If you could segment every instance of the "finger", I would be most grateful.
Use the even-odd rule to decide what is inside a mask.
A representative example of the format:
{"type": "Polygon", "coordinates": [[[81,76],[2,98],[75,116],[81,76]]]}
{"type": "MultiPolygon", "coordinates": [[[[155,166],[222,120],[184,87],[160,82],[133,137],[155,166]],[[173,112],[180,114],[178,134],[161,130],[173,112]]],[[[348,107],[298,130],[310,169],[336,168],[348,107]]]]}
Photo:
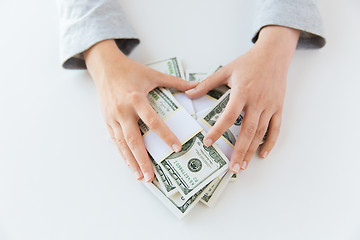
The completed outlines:
{"type": "Polygon", "coordinates": [[[140,104],[136,108],[136,110],[139,116],[146,125],[155,133],[167,144],[174,150],[172,151],[179,152],[181,149],[181,144],[177,137],[176,136],[168,127],[165,123],[154,110],[150,105],[146,103],[147,104],[140,104]]]}
{"type": "Polygon", "coordinates": [[[138,124],[138,120],[132,117],[128,117],[121,122],[122,127],[125,140],[128,146],[136,160],[143,174],[146,181],[149,182],[153,180],[154,176],[153,167],[152,169],[152,164],[147,153],[139,128],[138,124]]]}
{"type": "Polygon", "coordinates": [[[157,76],[156,77],[158,80],[158,85],[164,87],[173,88],[177,89],[181,91],[185,91],[193,88],[197,86],[198,84],[198,82],[190,82],[185,80],[178,77],[173,76],[168,74],[164,74],[159,72],[157,76]]]}
{"type": "Polygon", "coordinates": [[[263,112],[261,115],[259,123],[255,134],[253,139],[245,156],[244,161],[247,163],[242,163],[242,170],[245,170],[251,160],[257,149],[261,143],[264,136],[268,127],[270,119],[271,119],[271,114],[266,112],[263,112]]]}
{"type": "Polygon", "coordinates": [[[227,79],[229,76],[225,67],[224,67],[219,70],[213,74],[211,75],[201,82],[194,88],[187,91],[186,92],[187,96],[191,98],[197,98],[205,94],[211,90],[221,85],[226,83],[227,79]]]}
{"type": "Polygon", "coordinates": [[[114,135],[115,133],[116,144],[118,147],[122,152],[127,161],[128,164],[134,173],[136,179],[138,180],[142,179],[143,175],[137,162],[127,144],[124,137],[120,124],[117,122],[113,124],[114,135]]]}
{"type": "Polygon", "coordinates": [[[270,121],[268,132],[266,138],[266,139],[260,150],[260,155],[262,158],[266,158],[274,146],[276,142],[280,132],[281,120],[281,113],[277,113],[273,115],[270,121]]]}
{"type": "Polygon", "coordinates": [[[108,124],[106,124],[108,131],[110,136],[117,148],[121,156],[125,163],[129,166],[129,164],[124,155],[119,145],[117,140],[116,140],[114,132],[112,127],[108,124]]]}
{"type": "Polygon", "coordinates": [[[245,109],[245,115],[243,121],[238,138],[235,144],[230,163],[230,168],[234,173],[238,173],[242,168],[246,168],[246,162],[243,163],[244,158],[253,139],[257,129],[261,112],[249,109],[245,109]]]}
{"type": "Polygon", "coordinates": [[[233,96],[233,91],[230,95],[230,98],[228,103],[226,106],[224,111],[216,122],[215,124],[209,131],[206,135],[204,139],[204,143],[207,147],[211,145],[219,139],[225,131],[229,129],[235,122],[236,120],[239,116],[240,115],[244,105],[245,99],[241,99],[235,100],[233,96]]]}

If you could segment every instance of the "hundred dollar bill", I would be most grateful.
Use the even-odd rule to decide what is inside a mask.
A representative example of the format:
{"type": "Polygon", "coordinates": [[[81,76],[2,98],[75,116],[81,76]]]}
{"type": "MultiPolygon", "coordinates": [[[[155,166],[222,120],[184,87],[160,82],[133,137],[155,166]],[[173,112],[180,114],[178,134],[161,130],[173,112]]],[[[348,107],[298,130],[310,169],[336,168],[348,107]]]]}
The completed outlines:
{"type": "MultiPolygon", "coordinates": [[[[223,94],[229,90],[229,87],[225,85],[221,85],[211,90],[207,93],[207,97],[208,96],[216,100],[220,99],[223,94]]],[[[208,72],[208,75],[205,77],[208,77],[216,72],[222,68],[222,66],[220,65],[208,72]]]]}
{"type": "Polygon", "coordinates": [[[184,79],[185,79],[184,72],[182,67],[181,62],[178,57],[173,57],[171,58],[170,58],[154,62],[146,64],[149,67],[160,72],[174,76],[184,79]]]}
{"type": "Polygon", "coordinates": [[[177,153],[175,152],[170,155],[160,162],[163,168],[172,178],[180,193],[185,197],[193,194],[201,189],[222,173],[225,172],[228,167],[228,160],[215,143],[211,146],[207,147],[203,144],[204,132],[199,132],[186,142],[182,147],[181,151],[177,153]]]}
{"type": "Polygon", "coordinates": [[[200,82],[204,80],[207,76],[209,74],[205,73],[200,73],[193,71],[187,71],[186,74],[186,80],[190,82],[200,82]]]}
{"type": "MultiPolygon", "coordinates": [[[[213,127],[218,119],[224,111],[227,104],[229,102],[231,90],[228,90],[216,103],[214,107],[206,114],[200,119],[202,121],[211,128],[212,127],[213,127]]],[[[233,148],[240,132],[242,121],[244,117],[245,112],[242,112],[238,117],[231,127],[227,130],[226,130],[222,136],[223,139],[233,148]]],[[[262,141],[263,142],[264,141],[267,134],[267,131],[262,141]]]]}
{"type": "MultiPolygon", "coordinates": [[[[185,79],[185,77],[183,69],[181,62],[178,57],[172,57],[174,58],[170,58],[155,62],[147,64],[147,66],[151,68],[161,72],[167,74],[184,79],[185,79]]],[[[185,109],[188,113],[194,117],[195,117],[195,112],[191,99],[187,97],[187,95],[183,92],[181,92],[176,89],[170,88],[170,91],[179,102],[185,109]]]]}
{"type": "Polygon", "coordinates": [[[161,165],[157,164],[150,154],[149,153],[149,157],[152,162],[155,175],[157,180],[162,186],[163,191],[166,196],[168,197],[178,192],[170,177],[165,173],[161,167],[161,165]]]}
{"type": "Polygon", "coordinates": [[[159,182],[156,176],[155,179],[150,183],[143,181],[144,185],[165,205],[168,209],[180,219],[190,212],[190,211],[200,200],[204,195],[207,190],[208,185],[204,187],[190,197],[186,199],[182,198],[181,194],[179,193],[178,192],[171,196],[166,196],[166,191],[163,187],[159,182]]]}
{"type": "Polygon", "coordinates": [[[210,183],[204,196],[202,197],[201,202],[210,207],[212,207],[215,203],[218,198],[221,194],[230,180],[233,174],[229,169],[225,174],[216,178],[210,183]]]}
{"type": "MultiPolygon", "coordinates": [[[[198,119],[198,113],[203,111],[205,109],[213,106],[216,102],[229,88],[225,85],[221,85],[221,86],[215,88],[209,91],[208,93],[201,97],[194,99],[193,98],[193,103],[194,109],[197,117],[198,119]]],[[[218,66],[212,70],[207,73],[208,74],[193,72],[191,71],[187,72],[187,80],[190,81],[196,81],[200,82],[204,80],[209,76],[219,70],[222,66],[218,66]]]]}
{"type": "MultiPolygon", "coordinates": [[[[221,66],[222,65],[218,66],[207,73],[200,73],[192,71],[188,71],[186,74],[186,80],[191,82],[196,81],[196,82],[200,82],[204,80],[212,74],[218,71],[218,70],[223,67],[221,66]]],[[[206,95],[206,96],[215,99],[213,100],[217,100],[230,88],[225,85],[221,85],[221,86],[215,88],[209,91],[206,95]]]]}
{"type": "MultiPolygon", "coordinates": [[[[205,116],[201,118],[201,122],[202,121],[210,127],[213,127],[218,119],[224,111],[230,97],[230,90],[228,90],[217,102],[215,106],[211,109],[209,111],[205,116]]],[[[244,113],[241,113],[232,126],[227,130],[226,130],[222,136],[223,139],[227,142],[228,142],[233,148],[240,132],[241,124],[243,119],[244,113]]]]}
{"type": "Polygon", "coordinates": [[[222,95],[226,93],[229,89],[230,88],[225,85],[222,85],[218,87],[211,90],[207,93],[207,97],[208,96],[216,100],[220,99],[222,95]]]}
{"type": "MultiPolygon", "coordinates": [[[[169,117],[176,111],[180,109],[181,107],[171,93],[167,89],[163,88],[156,88],[148,93],[147,98],[151,106],[160,117],[163,121],[169,117]]],[[[147,133],[150,130],[146,124],[140,119],[138,123],[142,134],[143,135],[147,133]]]]}
{"type": "MultiPolygon", "coordinates": [[[[228,165],[228,160],[216,145],[215,146],[205,147],[202,141],[204,137],[204,132],[195,132],[186,143],[184,143],[180,152],[176,153],[172,153],[164,159],[157,159],[166,176],[170,176],[172,181],[183,196],[187,197],[198,191],[213,179],[221,173],[225,171],[228,165]]],[[[156,88],[148,96],[150,104],[159,115],[163,119],[167,118],[180,108],[176,101],[168,90],[161,88],[156,88]]],[[[146,124],[139,120],[139,124],[140,130],[143,135],[150,131],[146,124]]]]}

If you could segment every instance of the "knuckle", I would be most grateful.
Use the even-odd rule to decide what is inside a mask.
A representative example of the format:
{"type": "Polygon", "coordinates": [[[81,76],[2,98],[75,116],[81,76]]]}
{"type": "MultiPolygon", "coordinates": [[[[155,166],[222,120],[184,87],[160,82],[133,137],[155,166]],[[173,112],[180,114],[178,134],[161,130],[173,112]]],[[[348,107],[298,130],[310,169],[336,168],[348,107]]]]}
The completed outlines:
{"type": "Polygon", "coordinates": [[[254,136],[255,133],[257,128],[256,129],[256,124],[252,123],[248,124],[247,126],[243,126],[245,127],[244,132],[245,130],[245,135],[250,138],[254,136]]]}
{"type": "Polygon", "coordinates": [[[122,138],[118,138],[120,139],[116,139],[117,142],[122,149],[126,144],[125,140],[122,138]]]}
{"type": "Polygon", "coordinates": [[[242,149],[236,149],[234,150],[236,155],[238,155],[236,156],[241,158],[239,159],[243,159],[246,155],[246,150],[242,149]]]}
{"type": "Polygon", "coordinates": [[[170,80],[171,80],[176,83],[179,84],[187,84],[188,82],[183,79],[182,79],[178,77],[172,76],[171,75],[169,76],[170,80]]]}
{"type": "Polygon", "coordinates": [[[209,80],[210,78],[211,80],[211,76],[208,77],[199,82],[198,87],[205,88],[208,86],[209,80]]]}
{"type": "Polygon", "coordinates": [[[113,105],[110,105],[104,106],[109,110],[107,111],[113,114],[118,112],[125,108],[127,104],[126,103],[125,99],[121,98],[119,98],[115,100],[114,101],[113,105]]]}
{"type": "Polygon", "coordinates": [[[222,129],[218,127],[215,127],[211,129],[213,134],[211,135],[215,136],[215,138],[222,136],[222,135],[224,132],[222,129]]]}
{"type": "Polygon", "coordinates": [[[138,163],[139,167],[144,170],[150,169],[151,167],[150,162],[147,160],[139,160],[138,163]]]}
{"type": "Polygon", "coordinates": [[[157,117],[153,116],[148,119],[148,123],[147,124],[150,129],[158,128],[161,124],[161,120],[157,117]]]}
{"type": "Polygon", "coordinates": [[[224,114],[223,118],[225,122],[230,123],[234,123],[237,118],[238,118],[238,114],[233,111],[229,111],[225,114],[224,114]]]}
{"type": "Polygon", "coordinates": [[[133,136],[130,136],[126,138],[126,141],[128,145],[131,149],[135,148],[138,144],[139,143],[139,139],[133,136]]]}
{"type": "Polygon", "coordinates": [[[261,127],[257,129],[256,133],[256,137],[259,138],[263,138],[264,134],[265,135],[267,128],[263,127],[261,127]]]}
{"type": "Polygon", "coordinates": [[[121,104],[117,104],[115,109],[112,110],[110,114],[111,118],[114,119],[118,119],[120,117],[126,117],[125,113],[127,112],[126,109],[127,108],[122,102],[121,104]]]}
{"type": "Polygon", "coordinates": [[[171,143],[176,142],[176,137],[172,134],[167,131],[162,131],[160,135],[163,140],[167,143],[171,143]]]}
{"type": "Polygon", "coordinates": [[[135,92],[133,92],[129,94],[129,98],[132,104],[138,104],[142,101],[143,97],[143,94],[139,92],[133,91],[135,92]]]}
{"type": "Polygon", "coordinates": [[[255,103],[256,101],[256,105],[266,105],[271,103],[271,101],[269,99],[268,91],[267,93],[265,90],[261,90],[258,94],[255,103]]]}

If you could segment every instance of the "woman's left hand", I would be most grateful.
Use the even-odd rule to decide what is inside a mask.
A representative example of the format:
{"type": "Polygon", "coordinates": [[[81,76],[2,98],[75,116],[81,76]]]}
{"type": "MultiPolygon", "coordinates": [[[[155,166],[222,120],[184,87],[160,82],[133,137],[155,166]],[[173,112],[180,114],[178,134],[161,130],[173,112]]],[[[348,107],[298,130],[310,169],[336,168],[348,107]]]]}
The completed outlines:
{"type": "Polygon", "coordinates": [[[274,146],[279,134],[280,129],[283,105],[286,87],[286,80],[288,69],[290,63],[299,38],[299,30],[278,26],[267,26],[260,31],[259,38],[253,47],[246,53],[224,67],[203,81],[196,87],[186,92],[189,97],[194,98],[200,97],[212,89],[220,85],[227,84],[231,89],[230,99],[223,113],[216,123],[210,130],[204,139],[204,144],[208,146],[216,142],[227,129],[232,126],[243,110],[245,113],[241,128],[230,162],[230,168],[234,173],[238,173],[242,169],[246,169],[252,157],[260,144],[267,130],[268,131],[265,143],[261,146],[260,156],[265,158],[274,146]]]}

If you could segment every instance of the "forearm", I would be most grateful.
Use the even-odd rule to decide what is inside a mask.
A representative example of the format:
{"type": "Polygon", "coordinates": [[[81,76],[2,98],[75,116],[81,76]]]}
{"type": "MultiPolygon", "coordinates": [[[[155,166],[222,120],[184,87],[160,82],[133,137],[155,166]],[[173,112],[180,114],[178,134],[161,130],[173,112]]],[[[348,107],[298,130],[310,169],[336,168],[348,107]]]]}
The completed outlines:
{"type": "Polygon", "coordinates": [[[281,26],[270,25],[272,26],[267,26],[262,29],[259,34],[259,38],[255,45],[256,48],[261,48],[262,52],[268,56],[272,59],[276,59],[276,62],[280,62],[284,66],[288,67],[290,63],[296,48],[299,38],[300,34],[299,30],[281,26]]]}
{"type": "Polygon", "coordinates": [[[95,83],[109,79],[115,69],[119,69],[122,65],[118,63],[127,61],[127,56],[122,53],[117,46],[113,39],[108,39],[110,40],[105,40],[98,43],[93,46],[84,52],[84,56],[87,68],[95,83]]]}

